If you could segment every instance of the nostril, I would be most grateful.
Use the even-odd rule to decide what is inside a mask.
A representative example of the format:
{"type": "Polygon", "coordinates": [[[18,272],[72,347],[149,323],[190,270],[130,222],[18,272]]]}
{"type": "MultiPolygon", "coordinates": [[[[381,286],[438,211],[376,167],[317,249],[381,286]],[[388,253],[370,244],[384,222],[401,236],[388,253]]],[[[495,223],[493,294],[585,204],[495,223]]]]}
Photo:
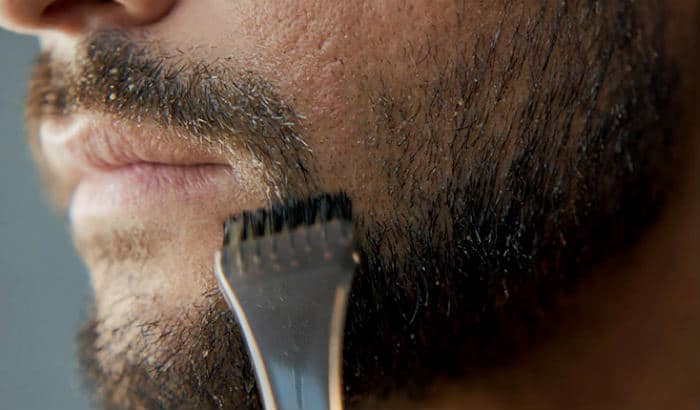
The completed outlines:
{"type": "Polygon", "coordinates": [[[42,26],[53,29],[61,29],[72,32],[85,29],[89,21],[98,16],[104,16],[113,13],[123,6],[111,0],[56,0],[47,5],[41,13],[39,22],[42,26]]]}
{"type": "Polygon", "coordinates": [[[112,0],[56,0],[45,7],[41,15],[46,18],[53,18],[75,13],[80,10],[85,10],[85,9],[112,3],[112,0]]]}
{"type": "Polygon", "coordinates": [[[176,0],[7,0],[0,0],[0,23],[17,31],[30,33],[43,32],[60,32],[64,34],[72,35],[95,30],[141,26],[154,23],[165,17],[176,4],[176,0]]]}
{"type": "Polygon", "coordinates": [[[104,8],[112,8],[116,6],[122,6],[110,0],[57,0],[50,3],[41,13],[41,20],[50,24],[61,21],[69,21],[73,23],[84,21],[86,16],[90,14],[103,11],[104,8]]]}

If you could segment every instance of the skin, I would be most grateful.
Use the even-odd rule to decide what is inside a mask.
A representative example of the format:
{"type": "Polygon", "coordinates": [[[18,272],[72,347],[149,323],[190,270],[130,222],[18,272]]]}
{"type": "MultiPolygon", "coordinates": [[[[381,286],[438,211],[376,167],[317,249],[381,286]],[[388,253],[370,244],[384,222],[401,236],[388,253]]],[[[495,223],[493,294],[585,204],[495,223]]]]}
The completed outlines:
{"type": "MultiPolygon", "coordinates": [[[[554,4],[510,5],[464,2],[277,2],[125,1],[102,4],[64,2],[42,14],[51,1],[0,1],[0,22],[7,27],[39,36],[53,74],[37,73],[29,94],[28,117],[37,156],[59,206],[68,207],[75,244],[90,271],[95,294],[94,315],[84,331],[83,363],[105,405],[149,407],[192,380],[181,374],[191,371],[237,379],[234,385],[214,381],[212,390],[233,398],[212,397],[209,405],[255,406],[256,397],[234,323],[216,314],[225,311],[211,275],[211,257],[221,244],[221,222],[231,214],[265,205],[280,198],[343,190],[351,196],[364,261],[354,287],[346,332],[345,369],[348,404],[360,408],[631,408],[695,408],[698,404],[700,321],[700,261],[693,248],[700,238],[700,195],[693,177],[698,174],[697,91],[697,5],[690,1],[665,5],[661,31],[652,29],[659,10],[650,1],[640,6],[634,32],[646,35],[639,48],[619,52],[633,66],[625,76],[617,65],[609,70],[599,99],[587,103],[605,113],[636,90],[644,99],[650,92],[661,104],[632,105],[622,128],[638,138],[622,142],[622,152],[630,154],[635,171],[624,172],[623,157],[605,156],[601,169],[570,153],[590,142],[580,106],[571,109],[573,124],[566,127],[543,115],[526,118],[528,125],[541,121],[556,132],[539,136],[551,146],[572,148],[533,157],[522,174],[542,163],[568,170],[563,164],[581,164],[582,179],[565,179],[565,191],[571,199],[541,213],[561,215],[555,224],[535,211],[526,224],[544,238],[542,248],[525,246],[512,263],[485,251],[483,264],[426,250],[456,248],[475,235],[498,227],[450,224],[492,203],[468,200],[483,194],[456,175],[497,164],[506,170],[524,138],[536,131],[508,134],[497,149],[490,147],[534,92],[530,70],[543,64],[539,51],[556,32],[548,13],[511,81],[500,75],[511,48],[505,39],[488,60],[488,38],[523,39],[539,10],[557,10],[554,4]],[[82,182],[65,174],[35,136],[64,116],[79,117],[108,133],[129,133],[137,123],[142,141],[168,141],[208,135],[207,151],[230,166],[235,188],[215,197],[194,195],[145,207],[137,201],[107,211],[80,198],[92,195],[82,182]],[[222,76],[224,84],[260,85],[241,94],[266,97],[291,125],[288,129],[262,117],[263,132],[236,121],[230,127],[243,131],[237,140],[217,130],[188,129],[187,115],[179,117],[129,99],[128,88],[109,88],[123,83],[92,81],[75,72],[102,73],[118,65],[114,47],[103,47],[104,53],[86,57],[86,44],[106,29],[116,30],[166,67],[182,67],[185,84],[200,63],[222,76]],[[489,111],[490,132],[464,155],[449,147],[452,106],[461,113],[489,111]],[[489,63],[475,100],[462,103],[457,72],[475,76],[473,56],[489,63]],[[440,272],[463,269],[494,279],[484,287],[440,272]],[[453,213],[430,203],[448,192],[468,203],[453,213]],[[227,365],[217,374],[205,360],[189,369],[186,363],[203,351],[227,365]],[[66,105],[47,104],[48,89],[65,91],[66,105]],[[663,52],[657,68],[641,63],[649,50],[663,52]],[[272,151],[282,135],[298,136],[311,150],[292,141],[272,151]],[[390,341],[368,344],[379,332],[409,347],[395,348],[390,341]],[[503,100],[498,104],[487,90],[506,83],[503,100]],[[421,262],[443,268],[420,275],[421,262]],[[449,109],[429,109],[432,95],[449,109]],[[570,128],[572,146],[557,139],[570,128]],[[570,205],[584,221],[569,222],[570,205]],[[405,239],[425,231],[433,236],[413,241],[405,239]],[[405,152],[396,148],[402,137],[410,139],[405,152]],[[143,393],[132,386],[155,380],[143,393]],[[437,212],[437,224],[427,223],[429,211],[437,212]],[[362,308],[367,300],[387,307],[362,308]],[[580,213],[585,199],[594,210],[580,213]],[[574,182],[595,187],[581,192],[574,182]],[[394,260],[397,268],[378,271],[394,260]],[[213,347],[203,340],[216,334],[213,347]],[[627,89],[625,79],[640,79],[627,89]]],[[[586,79],[600,61],[599,54],[587,54],[562,37],[542,80],[542,89],[567,90],[555,74],[575,72],[577,55],[589,63],[586,79]]],[[[508,188],[507,178],[485,179],[499,174],[475,172],[477,182],[508,188]]],[[[613,39],[596,44],[582,22],[580,39],[594,51],[613,39]]],[[[543,209],[537,197],[526,196],[522,209],[543,209]]],[[[603,147],[621,133],[606,128],[603,147]]],[[[587,104],[583,92],[573,87],[574,101],[587,104]]],[[[544,194],[555,184],[533,179],[544,194]]],[[[487,249],[510,250],[493,241],[487,249]]],[[[120,38],[107,35],[101,45],[120,38]]]]}

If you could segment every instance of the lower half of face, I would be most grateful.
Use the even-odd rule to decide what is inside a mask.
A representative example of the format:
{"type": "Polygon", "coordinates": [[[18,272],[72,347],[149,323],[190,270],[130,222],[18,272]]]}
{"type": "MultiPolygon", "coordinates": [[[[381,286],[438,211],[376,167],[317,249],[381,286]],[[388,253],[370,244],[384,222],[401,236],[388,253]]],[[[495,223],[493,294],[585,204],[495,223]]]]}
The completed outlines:
{"type": "Polygon", "coordinates": [[[352,404],[468,367],[489,366],[491,354],[502,355],[518,344],[513,323],[535,325],[528,318],[581,272],[616,246],[631,240],[657,206],[664,178],[659,171],[673,139],[663,126],[673,83],[660,34],[663,12],[635,4],[531,6],[451,2],[443,8],[427,1],[414,6],[379,7],[331,6],[304,11],[281,7],[277,17],[290,24],[272,24],[269,8],[251,5],[215,28],[181,42],[192,49],[192,57],[174,59],[167,51],[201,10],[174,9],[172,20],[145,34],[162,36],[157,42],[111,35],[96,35],[90,56],[78,60],[94,73],[104,73],[85,92],[65,83],[65,110],[95,119],[96,113],[126,127],[152,127],[149,137],[206,144],[193,130],[214,133],[226,166],[177,178],[162,170],[118,179],[84,177],[70,187],[72,233],[90,270],[95,291],[94,313],[83,333],[83,364],[105,402],[141,406],[192,404],[198,407],[253,407],[257,402],[253,378],[235,322],[218,295],[212,273],[213,256],[222,243],[222,222],[231,214],[269,204],[278,198],[344,190],[351,196],[362,262],[353,285],[346,328],[344,370],[348,403],[352,404]],[[148,79],[134,61],[183,67],[173,81],[203,92],[191,107],[187,95],[150,106],[113,90],[134,91],[145,97],[163,98],[154,91],[173,88],[162,76],[148,79]],[[261,105],[239,103],[245,101],[271,101],[294,121],[286,126],[260,114],[261,105]],[[114,41],[128,49],[142,48],[151,60],[114,60],[114,41]],[[242,28],[241,40],[229,44],[207,38],[224,37],[230,26],[242,28]],[[190,128],[195,113],[227,128],[190,128]],[[210,86],[202,82],[202,66],[226,79],[210,86]],[[211,56],[198,46],[212,40],[211,56]],[[109,63],[122,75],[100,69],[109,63]],[[299,25],[313,15],[316,25],[299,25]]]}

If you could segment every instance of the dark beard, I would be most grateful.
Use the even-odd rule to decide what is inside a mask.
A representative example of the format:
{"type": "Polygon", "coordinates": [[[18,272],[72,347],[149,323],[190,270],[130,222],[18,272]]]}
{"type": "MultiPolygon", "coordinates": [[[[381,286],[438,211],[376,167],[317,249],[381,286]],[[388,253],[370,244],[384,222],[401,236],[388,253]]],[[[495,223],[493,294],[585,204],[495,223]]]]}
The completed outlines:
{"type": "MultiPolygon", "coordinates": [[[[494,35],[476,39],[472,51],[444,63],[437,77],[426,80],[425,98],[417,103],[406,96],[415,91],[386,87],[369,95],[376,118],[367,145],[388,149],[384,167],[388,198],[396,207],[390,217],[357,213],[355,221],[363,261],[354,281],[347,320],[344,351],[345,400],[350,407],[371,396],[381,397],[410,386],[416,393],[438,375],[460,377],[476,367],[502,365],[525,347],[541,313],[551,308],[555,297],[598,261],[634,240],[659,207],[666,180],[661,170],[668,159],[673,134],[665,112],[673,81],[663,44],[663,10],[656,6],[642,7],[625,0],[612,5],[583,1],[520,13],[517,6],[504,6],[502,21],[494,35]]],[[[101,368],[95,358],[98,323],[90,322],[81,334],[81,362],[105,407],[190,408],[259,408],[251,372],[234,319],[221,300],[200,312],[202,327],[189,329],[172,322],[164,332],[181,342],[165,364],[130,363],[120,375],[101,368]]],[[[313,191],[301,177],[283,190],[288,193],[313,191]]],[[[308,157],[290,161],[313,173],[308,157]]]]}
{"type": "Polygon", "coordinates": [[[512,18],[506,5],[503,24],[492,38],[476,38],[473,53],[447,63],[436,79],[425,86],[426,96],[417,103],[410,90],[385,88],[374,96],[375,127],[371,147],[391,146],[398,156],[387,159],[384,169],[396,213],[382,221],[373,215],[360,215],[364,261],[351,295],[344,354],[346,387],[360,396],[391,393],[409,386],[411,392],[419,391],[438,375],[462,377],[480,368],[506,365],[538,340],[538,326],[560,297],[597,263],[632,244],[657,213],[670,180],[667,171],[675,134],[668,114],[676,72],[664,55],[663,10],[656,4],[643,8],[626,1],[614,5],[583,1],[512,18]],[[527,85],[519,104],[509,97],[520,81],[527,85]]]}
{"type": "MultiPolygon", "coordinates": [[[[102,408],[111,409],[137,408],[158,409],[198,409],[215,408],[254,409],[261,408],[255,385],[255,378],[247,356],[247,351],[234,317],[218,293],[217,288],[202,297],[216,299],[208,308],[198,310],[195,315],[201,316],[198,328],[189,328],[178,322],[165,324],[155,323],[150,324],[134,323],[145,332],[160,331],[159,339],[171,339],[170,350],[166,358],[153,365],[142,362],[134,362],[125,356],[113,359],[125,363],[126,367],[119,371],[104,368],[97,359],[100,350],[109,348],[99,344],[98,322],[93,316],[84,324],[78,336],[78,349],[80,366],[84,372],[84,379],[102,408]]],[[[147,357],[148,346],[138,348],[137,357],[147,357]]]]}

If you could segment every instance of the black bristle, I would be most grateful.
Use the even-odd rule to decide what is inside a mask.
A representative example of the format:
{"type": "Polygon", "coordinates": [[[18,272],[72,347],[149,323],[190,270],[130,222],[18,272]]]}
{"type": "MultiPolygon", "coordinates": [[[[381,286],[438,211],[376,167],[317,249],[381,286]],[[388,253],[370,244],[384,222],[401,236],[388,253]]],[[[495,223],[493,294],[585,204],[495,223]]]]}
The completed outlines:
{"type": "Polygon", "coordinates": [[[223,245],[225,246],[229,244],[231,240],[231,225],[237,223],[239,219],[237,216],[230,216],[224,223],[223,229],[224,231],[223,245]]]}
{"type": "Polygon", "coordinates": [[[239,217],[230,217],[224,224],[224,246],[232,242],[243,241],[277,233],[286,230],[292,230],[300,226],[328,222],[334,220],[352,220],[352,205],[350,199],[344,192],[333,194],[323,194],[302,199],[291,198],[279,203],[274,204],[269,208],[261,208],[254,211],[243,211],[239,217]],[[231,237],[239,234],[239,238],[231,237]]]}
{"type": "Polygon", "coordinates": [[[268,213],[265,208],[260,208],[251,214],[251,226],[252,238],[257,238],[265,235],[265,230],[268,223],[268,219],[267,217],[268,213]]]}
{"type": "MultiPolygon", "coordinates": [[[[240,240],[244,240],[248,238],[250,234],[250,214],[246,212],[244,212],[241,216],[239,224],[240,224],[241,230],[241,236],[240,240]]],[[[234,239],[236,238],[231,238],[234,239]]]]}

